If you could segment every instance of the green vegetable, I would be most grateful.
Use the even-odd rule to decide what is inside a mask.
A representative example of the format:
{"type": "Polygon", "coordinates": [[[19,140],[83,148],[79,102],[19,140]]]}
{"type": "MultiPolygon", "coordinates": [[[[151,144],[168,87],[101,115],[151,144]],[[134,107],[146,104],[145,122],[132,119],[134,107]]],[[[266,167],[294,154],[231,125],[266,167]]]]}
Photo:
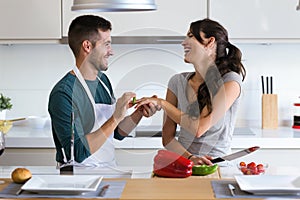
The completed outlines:
{"type": "Polygon", "coordinates": [[[204,176],[207,175],[211,174],[217,171],[218,167],[218,165],[216,164],[212,166],[204,165],[204,164],[202,165],[194,165],[192,169],[192,175],[204,176]]]}
{"type": "Polygon", "coordinates": [[[136,97],[133,97],[132,102],[133,105],[137,104],[136,103],[136,97]]]}

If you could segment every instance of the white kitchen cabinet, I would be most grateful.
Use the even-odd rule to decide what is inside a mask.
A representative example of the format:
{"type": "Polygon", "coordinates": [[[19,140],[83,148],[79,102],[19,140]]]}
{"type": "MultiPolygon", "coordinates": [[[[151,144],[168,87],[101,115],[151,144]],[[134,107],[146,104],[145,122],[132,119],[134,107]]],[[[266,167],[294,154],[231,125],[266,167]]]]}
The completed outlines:
{"type": "Polygon", "coordinates": [[[230,39],[255,39],[267,41],[291,40],[295,41],[300,39],[300,11],[296,11],[296,7],[298,3],[298,0],[257,0],[256,1],[250,0],[209,0],[209,18],[219,21],[228,31],[230,39]]]}
{"type": "MultiPolygon", "coordinates": [[[[111,21],[113,26],[112,36],[181,36],[185,35],[189,27],[189,24],[193,21],[207,17],[207,0],[187,0],[183,1],[165,0],[155,0],[158,7],[157,11],[139,12],[120,12],[116,13],[110,12],[92,13],[103,17],[111,21]]],[[[75,17],[84,14],[81,12],[77,12],[71,11],[71,8],[73,0],[63,0],[63,36],[67,36],[69,26],[71,22],[75,17]]]]}
{"type": "Polygon", "coordinates": [[[0,40],[38,40],[61,39],[61,0],[0,0],[0,40]]]}

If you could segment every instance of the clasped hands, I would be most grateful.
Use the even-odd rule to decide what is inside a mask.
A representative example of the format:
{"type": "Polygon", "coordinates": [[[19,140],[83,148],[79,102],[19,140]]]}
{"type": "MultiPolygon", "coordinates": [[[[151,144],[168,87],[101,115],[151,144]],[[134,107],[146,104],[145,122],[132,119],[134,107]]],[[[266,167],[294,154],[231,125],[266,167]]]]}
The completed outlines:
{"type": "Polygon", "coordinates": [[[117,100],[114,114],[113,114],[115,118],[120,120],[120,121],[125,118],[127,110],[132,107],[135,106],[136,109],[145,117],[149,117],[153,116],[156,112],[157,111],[161,110],[161,106],[155,103],[151,102],[146,102],[147,99],[158,99],[156,95],[154,95],[151,97],[144,97],[140,99],[133,102],[133,99],[136,98],[136,94],[132,92],[126,92],[119,98],[117,100]]]}

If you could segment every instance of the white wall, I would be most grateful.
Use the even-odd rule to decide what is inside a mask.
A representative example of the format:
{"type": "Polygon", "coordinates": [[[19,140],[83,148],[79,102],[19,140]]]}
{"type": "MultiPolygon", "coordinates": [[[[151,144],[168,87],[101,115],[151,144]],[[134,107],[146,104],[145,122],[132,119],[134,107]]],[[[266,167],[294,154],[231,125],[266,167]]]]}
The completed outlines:
{"type": "MultiPolygon", "coordinates": [[[[31,115],[47,115],[47,106],[49,94],[54,84],[72,67],[74,60],[70,50],[67,45],[59,45],[55,44],[49,45],[30,45],[0,45],[0,92],[12,98],[13,108],[8,114],[8,118],[21,117],[25,117],[31,115]]],[[[261,88],[260,75],[273,76],[274,82],[274,93],[278,93],[279,103],[279,119],[281,125],[291,126],[293,114],[293,103],[300,94],[299,88],[300,84],[299,76],[300,72],[299,64],[300,60],[299,56],[300,44],[237,44],[243,53],[244,64],[247,71],[247,75],[244,86],[243,101],[239,111],[237,126],[260,126],[261,120],[261,88]]],[[[124,91],[135,91],[138,97],[155,94],[164,98],[168,79],[175,73],[185,71],[193,71],[193,66],[183,63],[183,50],[181,45],[113,45],[115,54],[110,60],[110,67],[107,73],[110,78],[115,89],[116,96],[120,96],[124,91]]],[[[160,125],[162,118],[162,111],[154,117],[143,121],[144,124],[151,124],[160,125]]]]}

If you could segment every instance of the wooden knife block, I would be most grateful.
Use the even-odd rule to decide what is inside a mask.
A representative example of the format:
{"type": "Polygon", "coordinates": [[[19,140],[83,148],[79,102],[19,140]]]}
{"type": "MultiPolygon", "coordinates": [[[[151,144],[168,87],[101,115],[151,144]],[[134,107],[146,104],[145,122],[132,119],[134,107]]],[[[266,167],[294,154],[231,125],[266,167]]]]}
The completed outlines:
{"type": "Polygon", "coordinates": [[[262,97],[262,129],[277,129],[278,127],[278,99],[277,94],[263,94],[262,97]]]}

